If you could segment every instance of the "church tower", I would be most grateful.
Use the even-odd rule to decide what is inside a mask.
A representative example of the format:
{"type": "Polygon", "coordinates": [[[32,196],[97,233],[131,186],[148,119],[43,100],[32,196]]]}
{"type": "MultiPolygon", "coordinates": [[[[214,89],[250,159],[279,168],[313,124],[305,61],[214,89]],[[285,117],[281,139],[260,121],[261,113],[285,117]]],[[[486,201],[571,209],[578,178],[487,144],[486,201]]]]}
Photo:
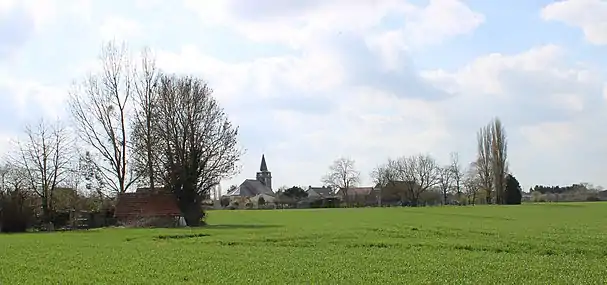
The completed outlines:
{"type": "Polygon", "coordinates": [[[258,172],[257,173],[256,177],[258,181],[259,181],[265,185],[269,188],[272,189],[272,178],[271,173],[268,169],[265,158],[265,155],[262,154],[261,164],[260,167],[260,171],[258,172]]]}

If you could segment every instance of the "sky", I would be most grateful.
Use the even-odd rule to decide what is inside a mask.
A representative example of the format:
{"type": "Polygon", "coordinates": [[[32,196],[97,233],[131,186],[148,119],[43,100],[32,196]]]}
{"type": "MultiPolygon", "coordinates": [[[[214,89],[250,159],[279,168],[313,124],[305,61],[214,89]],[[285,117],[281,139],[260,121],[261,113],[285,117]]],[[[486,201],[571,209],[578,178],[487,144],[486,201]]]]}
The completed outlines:
{"type": "Polygon", "coordinates": [[[368,174],[374,167],[390,158],[429,153],[441,164],[448,164],[450,152],[458,152],[463,165],[475,158],[477,130],[496,116],[502,120],[508,136],[509,168],[525,189],[537,184],[552,185],[585,182],[607,186],[607,0],[512,0],[508,1],[458,0],[284,0],[280,1],[192,0],[102,1],[80,0],[0,0],[0,153],[8,151],[11,141],[23,133],[23,125],[41,118],[69,118],[64,104],[71,85],[94,71],[102,44],[110,40],[125,41],[134,54],[145,46],[152,50],[161,70],[199,76],[207,81],[231,119],[240,129],[241,147],[245,149],[239,176],[222,182],[223,189],[255,176],[263,153],[272,172],[274,189],[284,185],[319,186],[331,163],[340,156],[354,159],[364,186],[373,184],[368,174]]]}

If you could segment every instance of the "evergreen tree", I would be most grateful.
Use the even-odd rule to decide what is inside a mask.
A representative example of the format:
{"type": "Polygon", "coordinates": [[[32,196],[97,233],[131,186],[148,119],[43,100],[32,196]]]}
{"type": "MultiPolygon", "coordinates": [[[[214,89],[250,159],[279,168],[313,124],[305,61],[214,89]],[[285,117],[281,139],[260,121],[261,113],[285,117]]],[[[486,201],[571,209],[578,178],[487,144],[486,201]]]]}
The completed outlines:
{"type": "Polygon", "coordinates": [[[505,196],[506,204],[511,205],[516,205],[521,204],[522,196],[522,190],[520,185],[518,181],[513,175],[509,174],[508,174],[506,178],[506,187],[505,196]]]}

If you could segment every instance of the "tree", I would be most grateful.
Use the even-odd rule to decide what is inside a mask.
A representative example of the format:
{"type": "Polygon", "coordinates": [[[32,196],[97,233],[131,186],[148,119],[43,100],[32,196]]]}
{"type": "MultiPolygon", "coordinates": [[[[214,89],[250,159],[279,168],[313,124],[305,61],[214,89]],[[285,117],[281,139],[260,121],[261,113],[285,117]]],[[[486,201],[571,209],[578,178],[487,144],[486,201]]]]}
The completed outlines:
{"type": "Polygon", "coordinates": [[[476,163],[472,163],[468,169],[465,173],[463,179],[463,185],[469,201],[474,205],[476,203],[477,195],[480,189],[483,185],[481,177],[478,173],[476,163]]]}
{"type": "Polygon", "coordinates": [[[147,184],[152,189],[156,189],[156,182],[161,180],[156,173],[160,160],[162,143],[160,134],[155,133],[158,129],[154,127],[158,120],[156,108],[158,104],[158,81],[159,73],[156,68],[155,61],[151,56],[149,49],[144,49],[141,54],[141,64],[139,72],[135,71],[134,73],[136,77],[134,81],[135,91],[135,108],[132,131],[133,159],[135,164],[134,167],[139,177],[147,177],[147,184]]]}
{"type": "Polygon", "coordinates": [[[477,158],[474,165],[482,187],[486,191],[486,195],[485,199],[487,204],[491,204],[491,196],[493,185],[493,179],[492,162],[491,155],[492,151],[491,138],[491,131],[488,125],[480,129],[477,134],[477,158]]]}
{"type": "Polygon", "coordinates": [[[371,177],[373,182],[378,189],[379,190],[378,201],[378,206],[381,207],[384,194],[384,190],[388,185],[389,182],[390,184],[390,178],[388,174],[388,167],[386,164],[382,164],[375,167],[370,174],[370,178],[371,177]]]}
{"type": "Polygon", "coordinates": [[[31,192],[27,190],[27,186],[26,172],[22,169],[8,163],[4,167],[4,180],[5,190],[0,193],[0,232],[25,232],[34,219],[34,210],[31,192]]]}
{"type": "Polygon", "coordinates": [[[97,161],[93,161],[100,170],[104,184],[116,192],[123,193],[135,182],[137,178],[129,168],[128,161],[128,132],[127,109],[132,98],[133,88],[133,77],[125,44],[118,46],[112,41],[103,46],[100,56],[101,70],[100,74],[91,74],[81,85],[77,86],[69,95],[68,103],[77,134],[81,141],[96,154],[100,155],[102,159],[97,161]]]}
{"type": "Polygon", "coordinates": [[[504,203],[510,205],[516,205],[521,204],[522,200],[522,190],[520,185],[518,181],[513,175],[509,174],[506,177],[506,183],[505,192],[504,203]]]}
{"type": "Polygon", "coordinates": [[[407,157],[404,161],[405,181],[407,181],[409,195],[413,206],[417,206],[419,201],[420,195],[429,189],[435,186],[439,183],[439,168],[434,158],[426,154],[419,154],[419,155],[407,157]]]}
{"type": "Polygon", "coordinates": [[[238,128],[234,127],[217,101],[212,95],[212,89],[201,79],[186,76],[162,75],[159,80],[158,107],[158,133],[162,142],[162,167],[159,171],[163,174],[165,187],[171,190],[175,197],[188,225],[193,226],[200,225],[203,214],[201,202],[220,181],[229,178],[238,173],[237,165],[243,152],[238,146],[238,128]]]}
{"type": "Polygon", "coordinates": [[[355,161],[352,159],[343,157],[334,161],[332,165],[329,168],[329,172],[321,180],[322,183],[329,186],[333,188],[343,189],[344,197],[347,202],[349,202],[348,197],[348,191],[351,187],[355,187],[360,181],[360,173],[355,167],[355,161]]]}
{"type": "Polygon", "coordinates": [[[461,195],[461,191],[462,181],[464,175],[459,160],[459,155],[456,151],[450,154],[451,160],[450,168],[454,184],[455,190],[458,198],[458,200],[461,195]]]}
{"type": "Polygon", "coordinates": [[[91,152],[87,151],[79,158],[81,165],[81,171],[80,175],[84,178],[85,183],[85,188],[89,191],[93,192],[99,199],[102,204],[106,195],[104,191],[106,180],[102,170],[91,152]]]}
{"type": "Polygon", "coordinates": [[[3,164],[4,165],[0,165],[0,193],[5,193],[7,189],[6,188],[6,178],[9,173],[9,169],[8,166],[3,164]]]}
{"type": "Polygon", "coordinates": [[[229,206],[230,202],[230,198],[226,196],[224,196],[220,198],[220,203],[221,207],[225,208],[225,207],[229,206]]]}
{"type": "Polygon", "coordinates": [[[17,168],[22,169],[29,187],[34,193],[40,197],[43,219],[48,226],[47,230],[53,230],[52,220],[54,193],[58,185],[66,179],[69,173],[71,160],[72,146],[67,134],[66,130],[58,121],[54,124],[48,124],[41,120],[39,124],[34,128],[28,125],[25,129],[26,139],[22,141],[17,141],[17,150],[11,160],[12,164],[17,168]]]}
{"type": "Polygon", "coordinates": [[[258,206],[261,207],[265,206],[265,199],[263,197],[259,197],[258,202],[258,206]]]}
{"type": "Polygon", "coordinates": [[[305,190],[300,187],[296,186],[294,186],[287,189],[283,192],[284,196],[297,200],[299,200],[307,197],[309,195],[308,194],[305,190]]]}
{"type": "Polygon", "coordinates": [[[505,199],[506,177],[508,173],[507,156],[507,140],[504,128],[499,118],[495,118],[490,124],[491,144],[491,169],[493,173],[493,184],[495,192],[495,204],[505,204],[505,199]]]}
{"type": "Polygon", "coordinates": [[[438,185],[440,188],[443,198],[443,202],[446,206],[448,203],[448,196],[449,192],[453,185],[453,172],[451,166],[452,165],[449,165],[444,167],[440,167],[437,169],[438,179],[438,185]]]}

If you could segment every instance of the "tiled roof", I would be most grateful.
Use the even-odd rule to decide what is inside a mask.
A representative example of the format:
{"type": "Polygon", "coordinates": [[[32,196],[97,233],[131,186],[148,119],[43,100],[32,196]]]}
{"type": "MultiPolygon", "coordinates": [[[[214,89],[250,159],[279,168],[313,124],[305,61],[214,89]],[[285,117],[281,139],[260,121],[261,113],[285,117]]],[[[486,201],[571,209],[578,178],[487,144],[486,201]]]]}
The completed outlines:
{"type": "Polygon", "coordinates": [[[227,193],[227,196],[253,197],[263,193],[267,195],[274,196],[275,194],[271,189],[259,181],[252,179],[246,179],[239,187],[227,193]]]}
{"type": "Polygon", "coordinates": [[[122,219],[140,217],[165,216],[180,216],[181,212],[178,207],[176,199],[172,193],[161,192],[157,193],[143,192],[137,193],[127,193],[119,194],[115,214],[118,219],[122,219]]]}
{"type": "Polygon", "coordinates": [[[331,188],[319,187],[309,187],[307,191],[308,192],[308,196],[314,196],[327,197],[332,196],[332,190],[331,188]]]}
{"type": "MultiPolygon", "coordinates": [[[[374,188],[372,187],[352,187],[347,189],[347,195],[370,195],[374,188]]],[[[338,194],[343,195],[345,194],[344,188],[341,188],[338,194]]]]}

